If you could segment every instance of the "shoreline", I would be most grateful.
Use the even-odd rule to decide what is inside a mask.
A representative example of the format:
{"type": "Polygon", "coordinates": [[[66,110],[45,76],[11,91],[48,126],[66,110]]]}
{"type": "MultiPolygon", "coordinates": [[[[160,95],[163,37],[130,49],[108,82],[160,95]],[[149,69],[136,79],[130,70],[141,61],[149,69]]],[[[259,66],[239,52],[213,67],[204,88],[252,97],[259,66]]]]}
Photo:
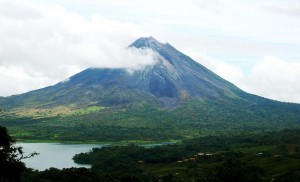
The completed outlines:
{"type": "Polygon", "coordinates": [[[178,144],[182,142],[179,140],[175,140],[157,141],[118,141],[105,141],[101,142],[97,141],[90,141],[92,140],[86,141],[71,141],[53,140],[39,140],[21,139],[17,139],[16,142],[19,143],[49,143],[68,144],[93,144],[112,145],[128,145],[132,144],[137,145],[148,145],[155,144],[159,145],[160,144],[164,145],[169,144],[178,144]]]}

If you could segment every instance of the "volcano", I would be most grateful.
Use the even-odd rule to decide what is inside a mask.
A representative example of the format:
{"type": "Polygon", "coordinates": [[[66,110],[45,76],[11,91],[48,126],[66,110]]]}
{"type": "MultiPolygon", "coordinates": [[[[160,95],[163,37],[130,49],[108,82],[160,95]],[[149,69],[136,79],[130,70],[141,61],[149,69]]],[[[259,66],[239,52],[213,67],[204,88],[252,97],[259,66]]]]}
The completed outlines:
{"type": "Polygon", "coordinates": [[[245,92],[179,51],[168,43],[162,43],[151,37],[144,37],[138,39],[129,45],[129,49],[147,50],[153,53],[153,63],[138,69],[118,68],[89,68],[75,75],[64,81],[48,87],[18,95],[0,98],[0,125],[10,126],[16,130],[16,136],[29,139],[78,140],[131,140],[135,139],[152,140],[179,139],[196,136],[211,135],[234,132],[253,132],[275,130],[298,127],[300,126],[300,104],[286,103],[268,99],[245,92]],[[21,133],[31,134],[25,136],[21,133]]]}
{"type": "Polygon", "coordinates": [[[49,87],[33,91],[23,94],[6,98],[3,102],[4,108],[23,107],[35,107],[44,108],[62,105],[75,105],[78,107],[85,107],[89,105],[114,106],[128,105],[144,101],[154,103],[162,107],[175,107],[182,102],[186,102],[190,100],[210,99],[219,100],[225,98],[241,98],[242,91],[234,85],[215,74],[211,71],[189,57],[183,54],[167,43],[163,44],[152,37],[139,38],[128,47],[139,49],[148,49],[153,50],[155,62],[153,65],[148,65],[141,69],[90,68],[83,71],[69,78],[68,80],[49,87]]]}

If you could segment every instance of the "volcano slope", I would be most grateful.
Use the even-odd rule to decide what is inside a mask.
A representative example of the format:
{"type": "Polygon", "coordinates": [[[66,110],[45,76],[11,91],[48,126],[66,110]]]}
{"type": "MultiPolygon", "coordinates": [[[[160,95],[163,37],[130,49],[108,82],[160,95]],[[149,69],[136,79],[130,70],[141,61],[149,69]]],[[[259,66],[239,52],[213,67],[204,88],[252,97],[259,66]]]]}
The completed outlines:
{"type": "Polygon", "coordinates": [[[89,68],[71,77],[66,81],[60,82],[55,85],[21,94],[7,97],[0,97],[0,124],[9,127],[11,133],[21,139],[84,141],[149,140],[153,141],[164,140],[175,140],[200,136],[237,134],[246,132],[253,133],[291,128],[300,128],[300,105],[275,101],[247,93],[237,87],[177,50],[168,43],[161,43],[152,37],[143,37],[130,44],[129,49],[146,50],[153,52],[154,63],[138,69],[108,68],[89,68]]]}

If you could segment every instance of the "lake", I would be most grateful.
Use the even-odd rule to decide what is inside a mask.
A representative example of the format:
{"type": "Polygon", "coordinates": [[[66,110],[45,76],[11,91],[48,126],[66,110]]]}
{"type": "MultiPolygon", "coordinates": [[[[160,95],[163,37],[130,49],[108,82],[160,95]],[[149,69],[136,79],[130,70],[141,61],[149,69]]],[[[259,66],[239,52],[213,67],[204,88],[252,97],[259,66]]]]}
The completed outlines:
{"type": "Polygon", "coordinates": [[[77,167],[90,167],[90,165],[80,165],[73,162],[72,157],[76,154],[84,152],[87,152],[93,148],[106,146],[103,144],[104,145],[98,144],[70,144],[50,143],[18,143],[17,146],[22,146],[25,153],[26,154],[30,154],[28,153],[36,152],[40,154],[34,157],[22,160],[26,165],[27,167],[39,170],[44,170],[53,167],[60,169],[64,168],[77,167]]]}
{"type": "MultiPolygon", "coordinates": [[[[18,143],[17,146],[22,146],[25,153],[25,155],[34,152],[40,153],[34,157],[22,160],[25,163],[27,167],[39,170],[44,170],[53,167],[60,169],[74,167],[90,167],[90,165],[82,165],[74,163],[72,157],[76,154],[89,151],[93,148],[100,148],[108,144],[76,144],[54,143],[18,143]]],[[[174,144],[174,142],[160,142],[162,143],[146,144],[141,146],[148,148],[165,145],[174,144]]]]}

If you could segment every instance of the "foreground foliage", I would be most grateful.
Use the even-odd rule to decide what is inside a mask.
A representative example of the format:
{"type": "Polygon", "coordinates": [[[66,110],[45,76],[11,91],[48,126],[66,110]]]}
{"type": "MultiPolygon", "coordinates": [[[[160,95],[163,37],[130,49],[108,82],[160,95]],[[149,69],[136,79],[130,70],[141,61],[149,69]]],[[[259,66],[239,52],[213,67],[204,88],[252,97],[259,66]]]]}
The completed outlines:
{"type": "Polygon", "coordinates": [[[8,133],[6,128],[1,126],[0,127],[0,181],[20,181],[21,179],[21,174],[25,167],[21,160],[27,158],[32,157],[38,153],[33,153],[27,156],[24,156],[24,151],[23,153],[22,147],[19,147],[15,146],[16,141],[13,139],[11,137],[8,133]]]}

